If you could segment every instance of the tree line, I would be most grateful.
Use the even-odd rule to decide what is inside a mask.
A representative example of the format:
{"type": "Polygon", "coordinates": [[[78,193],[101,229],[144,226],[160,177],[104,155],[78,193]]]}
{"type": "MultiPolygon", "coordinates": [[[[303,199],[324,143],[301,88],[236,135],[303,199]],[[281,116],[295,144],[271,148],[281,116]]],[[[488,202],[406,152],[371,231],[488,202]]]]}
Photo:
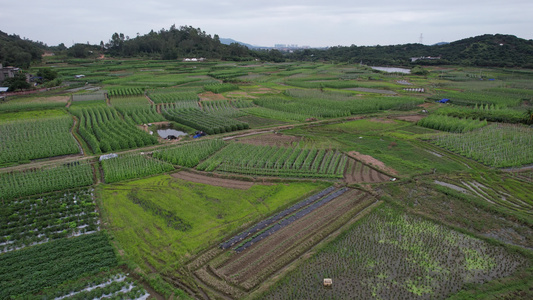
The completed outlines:
{"type": "Polygon", "coordinates": [[[144,57],[152,59],[174,60],[189,57],[238,61],[258,60],[275,62],[290,61],[325,61],[382,65],[410,66],[423,65],[456,65],[490,67],[514,67],[533,68],[533,40],[525,40],[512,35],[488,34],[464,39],[449,43],[440,43],[435,45],[409,44],[384,46],[380,45],[370,46],[338,46],[320,49],[305,49],[288,52],[282,52],[275,49],[251,49],[239,43],[223,44],[217,34],[211,35],[197,27],[172,25],[169,29],[153,30],[144,35],[138,34],[132,38],[122,33],[114,33],[108,42],[101,41],[99,45],[83,44],[76,44],[68,48],[62,43],[57,46],[49,47],[40,42],[33,42],[14,35],[8,35],[0,31],[0,63],[25,68],[33,62],[40,62],[42,53],[46,50],[76,58],[88,58],[103,54],[114,57],[144,57]],[[422,57],[426,58],[411,62],[412,57],[422,57]]]}

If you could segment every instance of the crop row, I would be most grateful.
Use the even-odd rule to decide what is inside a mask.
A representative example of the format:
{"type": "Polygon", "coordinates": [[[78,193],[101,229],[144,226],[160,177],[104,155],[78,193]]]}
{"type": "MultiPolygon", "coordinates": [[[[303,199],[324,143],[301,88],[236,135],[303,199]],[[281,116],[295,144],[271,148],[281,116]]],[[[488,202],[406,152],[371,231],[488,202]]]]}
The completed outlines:
{"type": "Polygon", "coordinates": [[[240,88],[236,85],[228,83],[216,83],[212,84],[209,84],[204,86],[204,88],[207,92],[208,91],[219,94],[222,93],[239,89],[240,88]]]}
{"type": "Polygon", "coordinates": [[[68,165],[63,165],[38,169],[32,169],[21,171],[15,171],[7,173],[0,173],[0,200],[5,200],[37,194],[77,187],[93,185],[93,170],[90,164],[85,162],[81,163],[76,162],[68,165]]]}
{"type": "Polygon", "coordinates": [[[67,102],[28,102],[26,101],[22,102],[10,101],[5,102],[0,102],[0,112],[12,112],[28,110],[41,110],[50,109],[63,108],[66,106],[67,102]]]}
{"type": "Polygon", "coordinates": [[[219,246],[223,249],[227,249],[239,242],[243,240],[249,236],[266,228],[270,225],[310,204],[314,202],[333,191],[336,187],[329,187],[301,201],[277,214],[269,218],[258,223],[252,227],[241,233],[233,237],[219,246]]]}
{"type": "Polygon", "coordinates": [[[201,104],[204,111],[213,115],[225,117],[229,118],[233,118],[240,117],[247,114],[237,109],[230,105],[229,101],[225,100],[221,101],[202,101],[201,104]]]}
{"type": "Polygon", "coordinates": [[[254,105],[252,100],[236,99],[235,100],[231,100],[231,105],[236,108],[244,108],[253,107],[254,105]]]}
{"type": "Polygon", "coordinates": [[[350,111],[338,107],[333,105],[327,101],[322,100],[324,99],[301,98],[287,99],[279,97],[267,97],[261,98],[254,99],[254,103],[257,105],[268,108],[285,112],[301,114],[302,115],[327,118],[328,117],[341,117],[350,115],[350,111]]]}
{"type": "Polygon", "coordinates": [[[259,146],[237,143],[233,143],[223,149],[196,167],[200,170],[211,171],[216,170],[226,172],[255,175],[294,177],[342,178],[347,163],[347,159],[345,155],[336,151],[321,149],[312,149],[290,148],[270,146],[259,146]]]}
{"type": "Polygon", "coordinates": [[[502,107],[512,107],[520,105],[522,97],[520,95],[516,95],[505,93],[497,93],[486,91],[445,91],[447,92],[439,97],[446,98],[450,99],[452,103],[462,105],[466,105],[471,106],[484,104],[495,105],[499,105],[502,107]]]}
{"type": "Polygon", "coordinates": [[[431,115],[418,121],[417,125],[438,130],[451,132],[458,133],[463,133],[478,129],[487,125],[487,120],[480,121],[480,120],[465,118],[467,119],[462,119],[449,116],[445,115],[431,115]]]}
{"type": "Polygon", "coordinates": [[[311,116],[301,114],[282,111],[261,107],[251,107],[242,109],[246,113],[260,117],[278,120],[283,121],[304,121],[307,119],[311,118],[311,116]]]}
{"type": "Polygon", "coordinates": [[[179,101],[171,103],[164,103],[160,104],[161,110],[162,111],[169,110],[175,110],[189,108],[199,108],[199,103],[195,100],[190,100],[188,101],[179,101]]]}
{"type": "Polygon", "coordinates": [[[178,165],[192,168],[198,164],[198,163],[222,148],[226,145],[222,140],[216,139],[212,139],[208,140],[204,140],[170,147],[158,150],[153,153],[153,157],[170,163],[174,165],[178,165]]]}
{"type": "Polygon", "coordinates": [[[336,191],[335,191],[316,202],[312,203],[293,213],[287,216],[286,216],[275,224],[273,224],[262,231],[254,235],[253,237],[242,242],[236,247],[235,246],[235,251],[239,253],[243,251],[249,247],[276,232],[298,220],[304,217],[315,210],[326,204],[345,193],[349,189],[345,188],[342,188],[336,191]]]}
{"type": "Polygon", "coordinates": [[[73,125],[73,119],[69,116],[63,116],[38,120],[32,120],[18,121],[0,124],[0,160],[0,164],[12,162],[20,162],[40,158],[62,155],[79,153],[80,150],[76,141],[69,130],[73,125]]]}
{"type": "Polygon", "coordinates": [[[123,107],[117,107],[117,110],[126,118],[131,117],[136,124],[144,124],[156,122],[161,122],[166,120],[161,114],[157,113],[155,105],[150,107],[127,107],[129,108],[123,107]]]}
{"type": "Polygon", "coordinates": [[[526,111],[517,109],[508,108],[485,104],[486,105],[479,105],[477,104],[472,107],[464,106],[449,106],[440,108],[436,113],[438,114],[451,116],[461,118],[470,118],[485,119],[488,121],[510,123],[516,123],[525,122],[527,118],[526,115],[526,111]]]}
{"type": "Polygon", "coordinates": [[[99,299],[103,298],[108,299],[139,299],[144,296],[148,296],[148,293],[134,281],[123,274],[113,274],[109,272],[104,272],[104,273],[93,276],[87,279],[83,278],[79,280],[48,289],[47,289],[35,297],[38,299],[53,299],[58,300],[67,299],[71,300],[80,299],[99,299]]]}
{"type": "Polygon", "coordinates": [[[254,244],[247,251],[231,256],[226,256],[226,260],[220,263],[217,267],[218,272],[226,276],[232,283],[237,284],[248,290],[254,288],[269,276],[282,268],[287,264],[299,257],[307,250],[352,218],[371,203],[371,199],[359,191],[355,190],[349,190],[343,195],[304,216],[273,234],[259,243],[254,244]]]}
{"type": "Polygon", "coordinates": [[[126,155],[121,155],[117,157],[105,159],[101,162],[104,173],[104,178],[106,183],[116,182],[128,179],[137,178],[170,171],[174,169],[172,165],[166,162],[154,159],[142,154],[128,154],[126,155]]]}
{"type": "Polygon", "coordinates": [[[149,106],[150,102],[149,100],[146,96],[142,95],[140,96],[116,97],[110,100],[111,105],[116,108],[143,107],[149,106]]]}
{"type": "Polygon", "coordinates": [[[188,109],[168,110],[162,111],[165,118],[203,131],[209,134],[215,134],[245,129],[249,129],[249,124],[234,120],[235,119],[226,118],[205,113],[199,109],[193,108],[188,109]]]}
{"type": "Polygon", "coordinates": [[[445,297],[460,290],[467,283],[481,283],[510,275],[524,263],[525,259],[517,253],[509,253],[504,248],[491,245],[483,241],[422,219],[408,215],[394,208],[382,206],[374,211],[310,259],[300,265],[286,276],[261,299],[371,299],[375,298],[392,299],[408,299],[417,298],[428,299],[445,297]],[[333,278],[333,288],[323,288],[322,278],[333,278]]]}
{"type": "Polygon", "coordinates": [[[67,239],[60,239],[47,243],[0,255],[0,299],[7,299],[14,297],[28,297],[46,287],[52,287],[68,280],[74,280],[83,275],[95,274],[103,269],[116,266],[117,262],[114,251],[106,235],[101,232],[67,239]]]}
{"type": "Polygon", "coordinates": [[[148,91],[148,95],[154,103],[171,103],[185,101],[192,101],[190,100],[198,101],[199,99],[197,90],[186,89],[182,90],[176,89],[159,89],[161,90],[148,91]]]}
{"type": "Polygon", "coordinates": [[[533,151],[531,151],[531,145],[533,145],[533,129],[524,126],[514,125],[490,125],[470,133],[460,134],[450,134],[438,136],[434,141],[435,144],[451,151],[494,167],[513,167],[533,163],[533,151]]]}
{"type": "Polygon", "coordinates": [[[96,92],[94,93],[76,94],[72,95],[72,101],[76,102],[91,101],[102,101],[102,104],[106,99],[105,94],[102,92],[96,92]]]}
{"type": "Polygon", "coordinates": [[[116,110],[108,107],[92,107],[72,110],[73,114],[77,115],[80,120],[79,132],[94,153],[107,152],[139,147],[148,145],[157,144],[157,138],[149,135],[149,134],[135,127],[135,121],[129,117],[125,117],[123,121],[116,110]]]}
{"type": "Polygon", "coordinates": [[[254,99],[254,103],[260,106],[287,113],[298,114],[302,116],[322,117],[322,118],[346,116],[353,114],[370,113],[390,109],[395,109],[399,110],[410,109],[422,103],[423,99],[412,97],[383,97],[361,98],[348,98],[342,101],[325,98],[307,98],[302,94],[296,94],[298,96],[290,99],[277,97],[266,97],[254,99]]]}
{"type": "Polygon", "coordinates": [[[15,201],[6,201],[0,208],[0,252],[10,251],[22,247],[45,242],[49,240],[96,231],[98,228],[98,214],[95,209],[95,204],[92,196],[93,188],[71,191],[57,192],[43,196],[23,199],[15,201]]]}
{"type": "Polygon", "coordinates": [[[142,88],[134,87],[122,87],[118,88],[110,88],[107,94],[111,97],[120,97],[135,96],[144,95],[144,91],[142,88]]]}

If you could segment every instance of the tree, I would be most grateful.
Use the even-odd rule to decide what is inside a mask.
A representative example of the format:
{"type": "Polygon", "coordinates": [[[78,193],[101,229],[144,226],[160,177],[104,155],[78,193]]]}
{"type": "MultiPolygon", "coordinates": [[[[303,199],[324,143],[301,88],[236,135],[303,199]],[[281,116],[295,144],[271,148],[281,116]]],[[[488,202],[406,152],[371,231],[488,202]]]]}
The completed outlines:
{"type": "Polygon", "coordinates": [[[9,89],[7,90],[11,91],[15,91],[21,89],[26,89],[30,88],[30,84],[26,81],[26,75],[22,73],[16,73],[14,77],[8,78],[4,80],[3,85],[6,85],[9,89]]]}
{"type": "Polygon", "coordinates": [[[43,69],[39,69],[37,73],[37,76],[42,77],[44,81],[51,81],[58,77],[58,72],[50,68],[41,68],[43,69]]]}
{"type": "Polygon", "coordinates": [[[525,119],[526,124],[533,124],[533,110],[532,108],[528,108],[525,113],[524,119],[525,119]]]}
{"type": "Polygon", "coordinates": [[[429,74],[429,71],[420,66],[416,66],[411,69],[411,74],[417,75],[426,76],[429,74]]]}

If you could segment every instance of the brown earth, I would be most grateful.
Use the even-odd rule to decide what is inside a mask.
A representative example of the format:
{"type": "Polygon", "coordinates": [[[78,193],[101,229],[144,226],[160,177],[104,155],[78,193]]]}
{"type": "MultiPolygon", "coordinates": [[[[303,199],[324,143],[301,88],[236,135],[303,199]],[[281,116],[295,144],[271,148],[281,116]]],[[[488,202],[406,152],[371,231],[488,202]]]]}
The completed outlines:
{"type": "Polygon", "coordinates": [[[200,99],[200,101],[220,100],[229,100],[221,94],[216,94],[212,92],[208,91],[209,92],[206,92],[199,94],[198,95],[200,99]]]}
{"type": "Polygon", "coordinates": [[[411,122],[417,122],[421,119],[427,116],[425,115],[408,115],[406,116],[395,116],[394,118],[398,120],[406,121],[411,122]]]}
{"type": "Polygon", "coordinates": [[[392,123],[394,123],[394,121],[389,119],[379,118],[370,118],[369,121],[373,122],[389,124],[392,123]]]}
{"type": "Polygon", "coordinates": [[[398,175],[398,172],[392,168],[391,168],[387,166],[382,162],[376,159],[371,156],[362,154],[356,151],[351,151],[347,153],[348,155],[349,156],[366,164],[372,165],[372,166],[377,168],[389,174],[394,175],[398,175]]]}
{"type": "Polygon", "coordinates": [[[371,183],[380,182],[384,182],[390,180],[390,177],[374,169],[367,166],[356,160],[352,160],[353,164],[352,168],[345,171],[344,178],[345,182],[349,184],[367,182],[371,183]]]}
{"type": "Polygon", "coordinates": [[[269,237],[259,242],[237,255],[234,255],[228,262],[218,269],[218,272],[231,279],[235,283],[242,284],[246,289],[259,284],[264,276],[268,276],[269,272],[283,267],[284,264],[291,263],[287,258],[294,257],[299,257],[302,251],[306,251],[306,246],[310,247],[320,241],[324,236],[320,233],[325,230],[342,216],[357,206],[367,198],[357,190],[351,190],[346,193],[291,224],[283,228],[269,237]]]}
{"type": "Polygon", "coordinates": [[[246,190],[253,186],[254,182],[241,181],[237,180],[227,179],[202,175],[200,174],[184,171],[171,174],[172,177],[177,178],[188,181],[222,187],[238,189],[246,190]]]}
{"type": "Polygon", "coordinates": [[[231,98],[238,99],[256,99],[257,97],[249,95],[247,92],[241,91],[233,91],[235,92],[231,92],[227,93],[227,96],[231,98]],[[233,97],[234,96],[236,97],[233,97]]]}

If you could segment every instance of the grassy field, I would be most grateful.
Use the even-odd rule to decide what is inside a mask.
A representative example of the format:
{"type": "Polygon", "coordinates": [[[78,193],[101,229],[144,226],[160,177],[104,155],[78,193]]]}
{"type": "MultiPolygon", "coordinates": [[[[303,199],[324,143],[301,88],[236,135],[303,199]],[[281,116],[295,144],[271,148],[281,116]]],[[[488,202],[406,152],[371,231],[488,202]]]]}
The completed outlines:
{"type": "Polygon", "coordinates": [[[318,190],[325,188],[327,184],[306,182],[298,183],[266,185],[255,184],[247,190],[212,186],[205,184],[184,181],[165,175],[139,180],[103,186],[100,191],[102,206],[114,236],[124,250],[125,256],[139,264],[147,272],[168,272],[177,268],[204,249],[222,241],[224,237],[258,219],[263,218],[318,190]],[[177,227],[172,225],[179,222],[177,227]]]}

